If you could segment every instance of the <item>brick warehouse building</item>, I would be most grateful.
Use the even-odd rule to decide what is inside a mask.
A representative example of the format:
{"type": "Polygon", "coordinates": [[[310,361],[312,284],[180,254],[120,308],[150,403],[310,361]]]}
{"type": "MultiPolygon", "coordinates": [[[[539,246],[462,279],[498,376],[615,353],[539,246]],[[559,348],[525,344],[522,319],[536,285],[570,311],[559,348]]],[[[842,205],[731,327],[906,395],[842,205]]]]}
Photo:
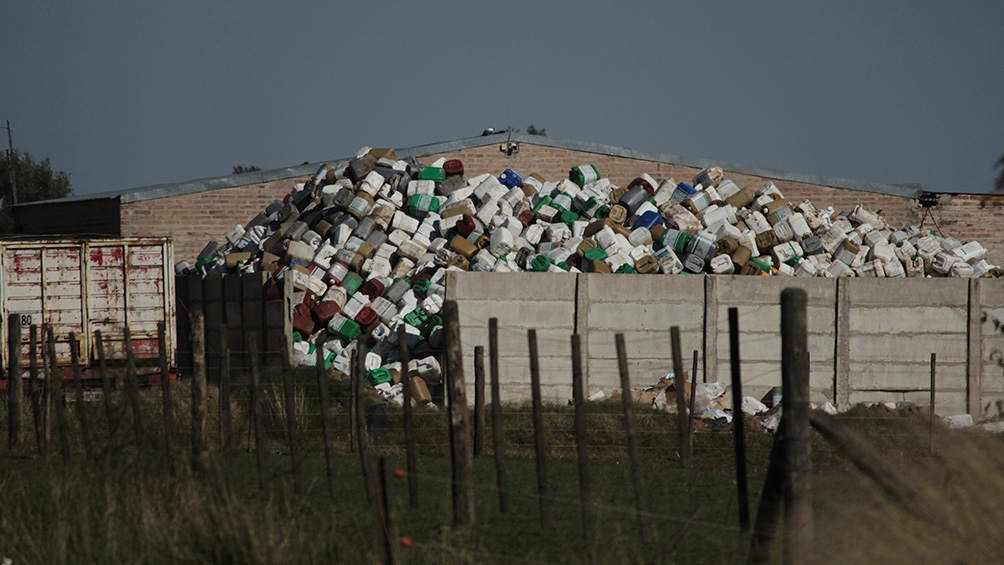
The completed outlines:
{"type": "MultiPolygon", "coordinates": [[[[921,224],[933,228],[935,223],[924,217],[924,209],[917,203],[922,191],[918,185],[892,185],[855,181],[678,156],[513,132],[431,144],[396,150],[400,158],[414,157],[427,164],[440,157],[461,159],[470,173],[499,173],[509,167],[522,174],[538,173],[549,181],[566,177],[570,166],[592,164],[615,184],[623,187],[640,174],[648,173],[658,180],[672,177],[679,181],[690,181],[703,167],[720,166],[737,185],[755,190],[769,180],[774,182],[790,201],[810,200],[819,207],[832,206],[839,211],[848,210],[859,204],[882,213],[894,227],[921,224]]],[[[305,182],[318,169],[319,163],[285,168],[16,205],[13,213],[18,233],[29,235],[170,236],[174,242],[175,261],[193,260],[209,240],[221,240],[236,224],[244,224],[274,200],[283,198],[295,183],[305,182]]],[[[1004,195],[943,195],[931,214],[944,233],[965,241],[977,240],[990,250],[987,257],[993,264],[1004,264],[1004,195]]]]}

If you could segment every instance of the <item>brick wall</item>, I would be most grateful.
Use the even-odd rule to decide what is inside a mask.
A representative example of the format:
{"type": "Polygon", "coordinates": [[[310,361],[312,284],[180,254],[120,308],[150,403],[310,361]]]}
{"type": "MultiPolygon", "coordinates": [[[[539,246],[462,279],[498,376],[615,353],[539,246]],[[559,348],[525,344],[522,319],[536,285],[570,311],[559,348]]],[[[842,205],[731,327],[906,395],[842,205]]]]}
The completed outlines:
{"type": "Polygon", "coordinates": [[[209,241],[225,242],[225,235],[238,224],[244,224],[274,200],[284,198],[295,183],[308,181],[309,177],[296,177],[271,182],[122,204],[121,227],[123,236],[158,235],[171,237],[174,242],[175,262],[186,260],[192,262],[209,241]]]}
{"type": "MultiPolygon", "coordinates": [[[[283,198],[295,183],[306,181],[308,177],[297,177],[266,183],[130,203],[122,205],[122,235],[167,235],[175,239],[175,260],[193,260],[209,240],[221,241],[236,224],[243,224],[263,209],[271,200],[283,198]]],[[[487,172],[497,174],[509,167],[524,175],[536,172],[549,181],[564,178],[573,165],[592,164],[615,184],[623,186],[642,173],[648,173],[658,180],[672,177],[679,181],[690,181],[699,169],[683,166],[522,143],[518,154],[507,156],[495,145],[421,157],[420,162],[429,163],[440,157],[461,159],[471,174],[487,172]]],[[[1004,264],[1004,196],[957,196],[932,211],[944,233],[965,241],[978,240],[992,252],[987,257],[997,264],[1004,264]]],[[[832,206],[839,211],[851,209],[858,203],[879,211],[896,227],[918,224],[922,216],[914,201],[902,198],[782,180],[773,180],[789,200],[800,201],[808,198],[818,207],[832,206]]],[[[728,177],[740,186],[756,190],[770,178],[727,173],[728,177]]],[[[928,218],[923,227],[934,227],[928,218]]]]}
{"type": "MultiPolygon", "coordinates": [[[[592,164],[615,184],[623,187],[642,173],[648,173],[659,181],[670,177],[688,182],[701,170],[696,168],[564,149],[523,144],[516,155],[509,157],[500,151],[497,145],[463,150],[449,154],[432,155],[420,161],[429,163],[439,157],[458,158],[464,162],[466,171],[499,173],[506,168],[511,168],[524,175],[536,172],[549,181],[566,177],[570,166],[592,164]]],[[[831,206],[838,211],[849,210],[859,204],[878,211],[896,228],[920,224],[924,213],[914,200],[872,193],[741,174],[731,174],[726,170],[726,176],[742,187],[756,190],[771,179],[789,200],[800,202],[806,198],[819,208],[831,206]]],[[[1004,265],[1004,196],[966,196],[943,197],[943,203],[932,210],[932,214],[946,236],[952,236],[964,241],[977,240],[990,251],[987,258],[995,264],[1004,265]]],[[[923,221],[923,228],[935,228],[930,218],[923,221]]]]}

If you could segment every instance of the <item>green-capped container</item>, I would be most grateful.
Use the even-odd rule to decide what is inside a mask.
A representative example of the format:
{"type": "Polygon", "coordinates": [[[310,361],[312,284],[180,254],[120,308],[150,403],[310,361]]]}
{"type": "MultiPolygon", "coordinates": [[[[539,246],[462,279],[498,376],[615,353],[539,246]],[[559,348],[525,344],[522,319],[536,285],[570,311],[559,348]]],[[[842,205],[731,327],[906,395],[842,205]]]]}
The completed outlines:
{"type": "Polygon", "coordinates": [[[758,266],[762,272],[770,273],[770,266],[757,258],[750,258],[748,261],[758,266]]]}
{"type": "Polygon", "coordinates": [[[383,367],[371,370],[367,374],[367,378],[373,386],[392,381],[392,376],[389,370],[383,367]]]}
{"type": "Polygon", "coordinates": [[[428,313],[423,309],[419,307],[412,310],[412,311],[405,315],[404,320],[407,324],[420,329],[428,321],[429,317],[428,313]]]}
{"type": "Polygon", "coordinates": [[[430,180],[436,182],[441,182],[445,181],[446,177],[445,169],[440,167],[424,166],[419,171],[417,175],[417,180],[430,180]]]}
{"type": "Polygon", "coordinates": [[[581,188],[588,183],[597,181],[602,177],[595,166],[590,164],[573,167],[569,173],[569,179],[581,188]]]}
{"type": "Polygon", "coordinates": [[[440,207],[440,200],[434,196],[422,194],[414,194],[409,199],[407,203],[407,211],[412,217],[419,218],[424,218],[430,213],[435,213],[439,211],[440,207]]]}
{"type": "Polygon", "coordinates": [[[573,208],[573,198],[568,194],[563,192],[560,193],[552,199],[551,206],[559,209],[565,211],[571,211],[573,208]]]}
{"type": "Polygon", "coordinates": [[[361,328],[358,323],[341,314],[337,314],[329,323],[328,328],[329,330],[350,341],[355,340],[361,335],[361,328]]]}
{"type": "Polygon", "coordinates": [[[538,202],[532,209],[534,213],[538,213],[543,206],[548,205],[552,202],[551,196],[543,196],[538,202]]]}
{"type": "Polygon", "coordinates": [[[666,229],[660,241],[664,246],[672,249],[678,254],[685,253],[686,249],[692,238],[690,234],[671,228],[670,229],[666,229]]]}
{"type": "Polygon", "coordinates": [[[347,295],[350,296],[356,292],[364,282],[362,278],[359,274],[350,271],[346,275],[339,286],[346,290],[347,295]]]}
{"type": "Polygon", "coordinates": [[[608,258],[608,256],[604,249],[599,247],[595,247],[585,251],[583,258],[588,261],[598,260],[602,261],[608,258]]]}
{"type": "Polygon", "coordinates": [[[426,278],[419,278],[413,283],[412,287],[415,293],[420,297],[424,296],[426,294],[432,283],[430,279],[426,278]]]}
{"type": "Polygon", "coordinates": [[[530,265],[532,270],[536,272],[546,272],[551,264],[553,264],[553,260],[549,257],[541,254],[542,255],[537,255],[531,260],[530,265]]]}
{"type": "Polygon", "coordinates": [[[632,266],[626,263],[624,263],[617,268],[615,272],[617,274],[636,274],[637,270],[632,266]]]}

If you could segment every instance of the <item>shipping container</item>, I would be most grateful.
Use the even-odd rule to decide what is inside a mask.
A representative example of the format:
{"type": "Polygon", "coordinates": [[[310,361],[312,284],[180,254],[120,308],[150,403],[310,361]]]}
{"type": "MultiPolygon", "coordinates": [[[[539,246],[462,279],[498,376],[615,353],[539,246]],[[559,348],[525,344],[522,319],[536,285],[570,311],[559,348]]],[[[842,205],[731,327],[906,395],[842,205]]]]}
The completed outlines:
{"type": "Polygon", "coordinates": [[[40,328],[53,327],[58,369],[66,377],[71,364],[70,333],[75,333],[76,343],[86,378],[97,378],[98,352],[95,331],[101,331],[105,356],[113,377],[121,377],[126,362],[125,329],[129,328],[138,372],[144,380],[146,375],[157,373],[159,355],[158,322],[165,321],[167,359],[173,364],[175,345],[175,305],[172,243],[169,238],[103,238],[99,239],[48,239],[0,241],[0,296],[4,325],[0,337],[4,375],[10,370],[7,323],[11,315],[17,315],[21,323],[22,365],[27,370],[29,354],[29,327],[36,324],[40,328]]]}

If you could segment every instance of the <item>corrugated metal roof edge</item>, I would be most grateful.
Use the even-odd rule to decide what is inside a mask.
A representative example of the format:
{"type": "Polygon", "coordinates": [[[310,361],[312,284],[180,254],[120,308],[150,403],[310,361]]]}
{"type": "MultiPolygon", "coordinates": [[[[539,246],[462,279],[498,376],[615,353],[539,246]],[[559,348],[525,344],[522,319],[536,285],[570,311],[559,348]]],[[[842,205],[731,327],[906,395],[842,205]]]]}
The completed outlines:
{"type": "MultiPolygon", "coordinates": [[[[640,160],[675,164],[697,168],[717,166],[728,172],[768,178],[915,199],[923,192],[919,185],[894,185],[851,180],[677,155],[644,151],[595,143],[532,135],[521,132],[503,132],[496,134],[421,145],[396,150],[399,157],[418,157],[498,144],[508,140],[536,145],[640,160]]],[[[311,175],[324,163],[340,163],[347,157],[322,162],[232,175],[153,185],[144,187],[21,204],[16,206],[29,206],[54,203],[118,198],[122,204],[127,203],[209,191],[311,175]]]]}
{"type": "Polygon", "coordinates": [[[521,132],[504,133],[419,146],[396,151],[402,157],[444,153],[474,147],[498,144],[507,140],[544,146],[634,159],[675,164],[697,168],[718,166],[727,172],[846,189],[914,199],[919,198],[922,190],[919,184],[883,184],[809,174],[671,154],[644,151],[601,144],[526,134],[521,132]]]}

